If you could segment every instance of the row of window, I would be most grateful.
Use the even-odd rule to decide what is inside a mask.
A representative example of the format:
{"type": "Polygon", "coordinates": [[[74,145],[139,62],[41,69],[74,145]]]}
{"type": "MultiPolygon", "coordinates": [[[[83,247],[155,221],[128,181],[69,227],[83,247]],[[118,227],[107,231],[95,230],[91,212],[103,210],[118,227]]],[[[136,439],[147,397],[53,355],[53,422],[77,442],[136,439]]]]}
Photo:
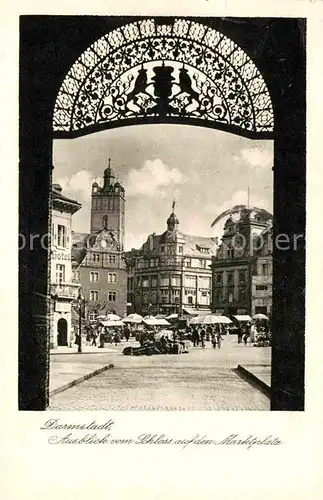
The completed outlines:
{"type": "MultiPolygon", "coordinates": [[[[92,204],[93,210],[100,210],[113,211],[119,208],[119,200],[117,199],[111,198],[107,200],[105,199],[95,198],[92,200],[92,204]]],[[[116,190],[118,189],[117,187],[116,190]]]]}
{"type": "MultiPolygon", "coordinates": [[[[198,276],[194,276],[186,275],[183,279],[185,286],[189,287],[196,288],[198,278],[198,283],[200,287],[207,288],[211,288],[211,277],[198,276]]],[[[175,275],[161,274],[159,277],[159,286],[181,286],[181,282],[182,280],[181,275],[175,275]]],[[[150,288],[148,287],[155,288],[158,286],[158,276],[156,275],[150,276],[145,275],[141,276],[137,276],[137,282],[136,280],[137,287],[150,288]]]]}
{"type": "MultiPolygon", "coordinates": [[[[218,303],[227,302],[231,303],[234,302],[234,294],[232,290],[229,290],[224,294],[222,290],[216,290],[215,297],[215,302],[218,303]]],[[[243,303],[247,302],[246,301],[246,290],[244,289],[239,289],[238,292],[238,302],[243,303]]]]}
{"type": "MultiPolygon", "coordinates": [[[[176,259],[176,257],[172,258],[165,258],[158,259],[160,258],[152,259],[143,259],[138,262],[138,268],[141,269],[152,268],[162,266],[178,266],[178,267],[182,266],[182,260],[176,259]]],[[[198,259],[186,258],[184,261],[184,267],[189,268],[201,268],[206,269],[211,262],[206,259],[198,259]]]]}
{"type": "MultiPolygon", "coordinates": [[[[99,291],[97,290],[91,290],[89,294],[89,300],[92,301],[99,301],[99,291]]],[[[110,292],[108,292],[108,300],[114,302],[116,301],[117,296],[116,292],[112,291],[110,292]]]]}
{"type": "MultiPolygon", "coordinates": [[[[235,271],[228,271],[224,272],[217,272],[215,275],[215,281],[218,285],[223,283],[224,274],[226,273],[226,277],[227,283],[233,283],[234,279],[235,271]]],[[[243,271],[238,271],[238,276],[239,282],[244,283],[246,282],[246,271],[242,270],[243,271]]]]}
{"type": "MultiPolygon", "coordinates": [[[[217,272],[215,275],[215,282],[218,284],[222,284],[224,275],[226,272],[227,282],[228,283],[233,283],[234,279],[235,272],[236,272],[240,273],[238,274],[239,282],[245,283],[246,279],[246,271],[242,270],[238,270],[240,271],[233,271],[217,272]]],[[[259,265],[258,266],[258,275],[265,276],[269,276],[269,264],[267,263],[263,263],[259,265]]]]}
{"type": "Polygon", "coordinates": [[[97,253],[93,253],[89,255],[88,260],[92,260],[93,262],[97,262],[97,263],[101,261],[103,255],[104,260],[110,263],[114,263],[114,265],[117,261],[116,260],[116,255],[114,254],[107,254],[105,253],[101,254],[97,253]]]}
{"type": "MultiPolygon", "coordinates": [[[[90,282],[99,282],[100,280],[100,276],[99,272],[95,271],[91,271],[89,274],[90,278],[90,282]]],[[[108,273],[108,282],[111,283],[117,283],[117,274],[115,273],[108,273]]],[[[80,271],[75,271],[73,274],[73,278],[75,282],[79,282],[80,280],[80,271]]]]}
{"type": "MultiPolygon", "coordinates": [[[[99,282],[99,272],[95,271],[91,271],[90,274],[90,281],[93,282],[99,282]]],[[[108,273],[108,282],[111,283],[116,283],[117,281],[117,274],[115,273],[108,273]]]]}

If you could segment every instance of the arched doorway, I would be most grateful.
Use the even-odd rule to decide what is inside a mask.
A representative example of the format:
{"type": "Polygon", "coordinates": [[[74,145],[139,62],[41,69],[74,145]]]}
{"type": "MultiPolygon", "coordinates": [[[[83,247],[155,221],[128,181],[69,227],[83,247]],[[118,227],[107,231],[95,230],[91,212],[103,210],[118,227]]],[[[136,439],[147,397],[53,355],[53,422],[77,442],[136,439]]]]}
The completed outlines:
{"type": "Polygon", "coordinates": [[[57,323],[57,342],[58,346],[67,346],[68,344],[68,325],[66,319],[62,318],[60,318],[57,323]]]}
{"type": "MultiPolygon", "coordinates": [[[[83,95],[82,80],[77,73],[71,77],[72,86],[80,80],[75,95],[69,87],[64,95],[60,91],[65,77],[81,54],[110,32],[116,32],[116,39],[107,40],[112,52],[117,53],[117,45],[127,34],[122,31],[122,26],[135,24],[139,18],[70,17],[54,18],[47,16],[29,18],[22,16],[21,20],[20,85],[20,232],[28,238],[36,234],[47,234],[50,213],[48,199],[50,190],[52,163],[53,111],[59,94],[64,100],[61,107],[65,118],[69,100],[72,104],[71,118],[75,109],[80,120],[86,123],[92,117],[82,114],[82,106],[74,106],[76,96],[83,95]]],[[[190,29],[200,23],[223,34],[249,55],[264,76],[271,97],[275,119],[275,130],[266,132],[219,120],[206,119],[203,125],[244,133],[250,138],[255,134],[271,134],[275,141],[274,179],[275,199],[274,209],[275,215],[274,234],[300,235],[305,233],[305,51],[304,22],[297,19],[239,19],[238,23],[231,19],[190,19],[190,29]]],[[[305,247],[301,244],[295,249],[274,249],[274,277],[276,284],[273,291],[273,320],[274,340],[272,364],[272,409],[304,409],[304,321],[305,299],[304,291],[305,247]]],[[[20,264],[19,405],[20,409],[44,409],[48,403],[48,281],[48,265],[49,253],[40,240],[35,240],[32,250],[28,244],[20,252],[20,264]]],[[[192,115],[195,110],[184,105],[185,113],[165,114],[165,105],[159,104],[165,123],[176,123],[180,120],[193,124],[201,123],[201,117],[192,115]]],[[[157,122],[157,115],[142,116],[132,108],[134,115],[119,120],[121,124],[157,122]]],[[[167,38],[175,19],[156,19],[156,35],[167,38]]],[[[85,126],[77,129],[56,129],[56,137],[72,134],[89,133],[85,126]]],[[[118,120],[99,122],[95,117],[90,125],[97,129],[118,126],[118,120]]],[[[207,37],[209,30],[200,31],[198,27],[194,35],[202,43],[207,37]]],[[[96,62],[100,57],[100,46],[95,46],[89,57],[96,62]]],[[[228,44],[227,58],[237,53],[235,46],[228,44]]],[[[192,82],[191,62],[186,59],[184,63],[192,82]]],[[[221,104],[222,114],[230,95],[224,95],[221,104]]],[[[75,68],[88,67],[88,62],[84,59],[75,68]]],[[[176,67],[176,81],[179,85],[179,74],[181,67],[176,67]]],[[[161,67],[163,58],[159,57],[156,66],[161,67]]],[[[187,43],[189,48],[195,44],[191,38],[187,43]]],[[[172,105],[167,95],[164,104],[172,105]]],[[[154,61],[144,61],[150,71],[149,65],[154,61]]],[[[184,62],[171,59],[170,63],[184,62]]],[[[119,52],[126,52],[125,45],[119,52]]],[[[87,86],[86,91],[91,93],[91,88],[87,86]]],[[[212,51],[216,51],[216,41],[212,51]]]]}

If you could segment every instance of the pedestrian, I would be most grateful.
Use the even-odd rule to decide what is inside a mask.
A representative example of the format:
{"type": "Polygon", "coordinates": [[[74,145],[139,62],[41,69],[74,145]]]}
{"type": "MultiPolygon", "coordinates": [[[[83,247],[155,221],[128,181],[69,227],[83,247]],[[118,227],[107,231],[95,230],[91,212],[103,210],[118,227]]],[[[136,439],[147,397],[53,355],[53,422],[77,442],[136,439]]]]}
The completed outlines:
{"type": "Polygon", "coordinates": [[[240,344],[242,342],[243,332],[241,327],[240,324],[237,328],[238,344],[240,344]]]}
{"type": "Polygon", "coordinates": [[[221,343],[222,339],[221,332],[219,331],[217,331],[215,336],[216,338],[216,342],[218,349],[221,349],[221,343]]]}
{"type": "Polygon", "coordinates": [[[196,327],[194,325],[193,329],[192,338],[193,342],[193,346],[196,347],[198,345],[199,341],[199,335],[196,327]]]}
{"type": "Polygon", "coordinates": [[[114,336],[113,341],[115,344],[115,346],[119,345],[117,344],[120,343],[120,336],[118,332],[116,332],[114,336]]]}
{"type": "Polygon", "coordinates": [[[126,326],[124,330],[124,334],[127,342],[129,341],[130,335],[130,330],[128,326],[126,326]]]}
{"type": "Polygon", "coordinates": [[[205,340],[206,332],[204,328],[204,326],[201,330],[200,334],[201,344],[202,348],[205,348],[205,340]]]}
{"type": "Polygon", "coordinates": [[[247,345],[248,337],[249,337],[249,333],[247,327],[244,329],[243,340],[245,345],[247,345]]]}
{"type": "Polygon", "coordinates": [[[257,336],[258,332],[255,324],[253,322],[250,328],[250,342],[253,343],[255,342],[256,334],[257,336]]]}
{"type": "Polygon", "coordinates": [[[214,350],[216,347],[216,335],[215,331],[212,331],[211,336],[211,340],[214,350]]]}
{"type": "Polygon", "coordinates": [[[97,337],[98,335],[96,331],[94,329],[92,332],[91,338],[92,336],[92,341],[91,345],[93,346],[97,346],[97,337]]]}

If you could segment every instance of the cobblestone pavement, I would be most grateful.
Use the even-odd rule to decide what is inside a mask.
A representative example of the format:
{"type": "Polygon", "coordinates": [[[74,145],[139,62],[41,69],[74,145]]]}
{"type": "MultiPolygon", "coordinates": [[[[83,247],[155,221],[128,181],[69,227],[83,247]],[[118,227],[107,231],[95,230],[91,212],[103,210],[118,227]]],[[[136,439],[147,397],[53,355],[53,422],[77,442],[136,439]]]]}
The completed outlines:
{"type": "MultiPolygon", "coordinates": [[[[267,397],[238,376],[234,370],[238,364],[253,364],[270,363],[270,348],[258,348],[250,346],[238,345],[235,337],[229,337],[223,341],[221,350],[214,350],[208,343],[206,348],[192,348],[188,354],[176,355],[164,355],[135,357],[122,355],[123,344],[115,349],[114,353],[102,354],[102,363],[112,362],[116,368],[90,379],[51,398],[50,410],[178,410],[270,410],[270,402],[267,397]]],[[[84,355],[84,362],[90,362],[87,358],[92,355],[84,355]]],[[[60,355],[60,362],[66,356],[60,355]]]]}

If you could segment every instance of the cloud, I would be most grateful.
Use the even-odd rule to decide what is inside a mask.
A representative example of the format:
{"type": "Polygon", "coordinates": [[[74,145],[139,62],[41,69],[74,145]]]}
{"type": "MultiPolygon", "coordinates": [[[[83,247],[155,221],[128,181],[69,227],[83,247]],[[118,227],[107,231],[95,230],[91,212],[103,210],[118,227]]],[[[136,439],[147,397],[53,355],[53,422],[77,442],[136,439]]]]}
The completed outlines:
{"type": "Polygon", "coordinates": [[[129,173],[125,185],[127,195],[132,196],[141,195],[151,197],[156,196],[156,192],[158,189],[158,195],[165,195],[165,188],[171,188],[183,182],[184,178],[183,174],[176,168],[171,168],[159,159],[153,160],[146,160],[141,169],[132,169],[129,173]]]}
{"type": "Polygon", "coordinates": [[[250,148],[246,149],[242,149],[240,153],[240,158],[248,164],[253,167],[259,167],[264,168],[272,166],[273,162],[273,156],[272,152],[266,149],[256,148],[250,148]]]}
{"type": "Polygon", "coordinates": [[[64,195],[74,197],[79,201],[88,204],[90,203],[91,191],[91,186],[94,181],[94,177],[91,171],[85,170],[80,170],[80,171],[70,176],[66,176],[57,179],[53,182],[61,185],[64,195]]]}

